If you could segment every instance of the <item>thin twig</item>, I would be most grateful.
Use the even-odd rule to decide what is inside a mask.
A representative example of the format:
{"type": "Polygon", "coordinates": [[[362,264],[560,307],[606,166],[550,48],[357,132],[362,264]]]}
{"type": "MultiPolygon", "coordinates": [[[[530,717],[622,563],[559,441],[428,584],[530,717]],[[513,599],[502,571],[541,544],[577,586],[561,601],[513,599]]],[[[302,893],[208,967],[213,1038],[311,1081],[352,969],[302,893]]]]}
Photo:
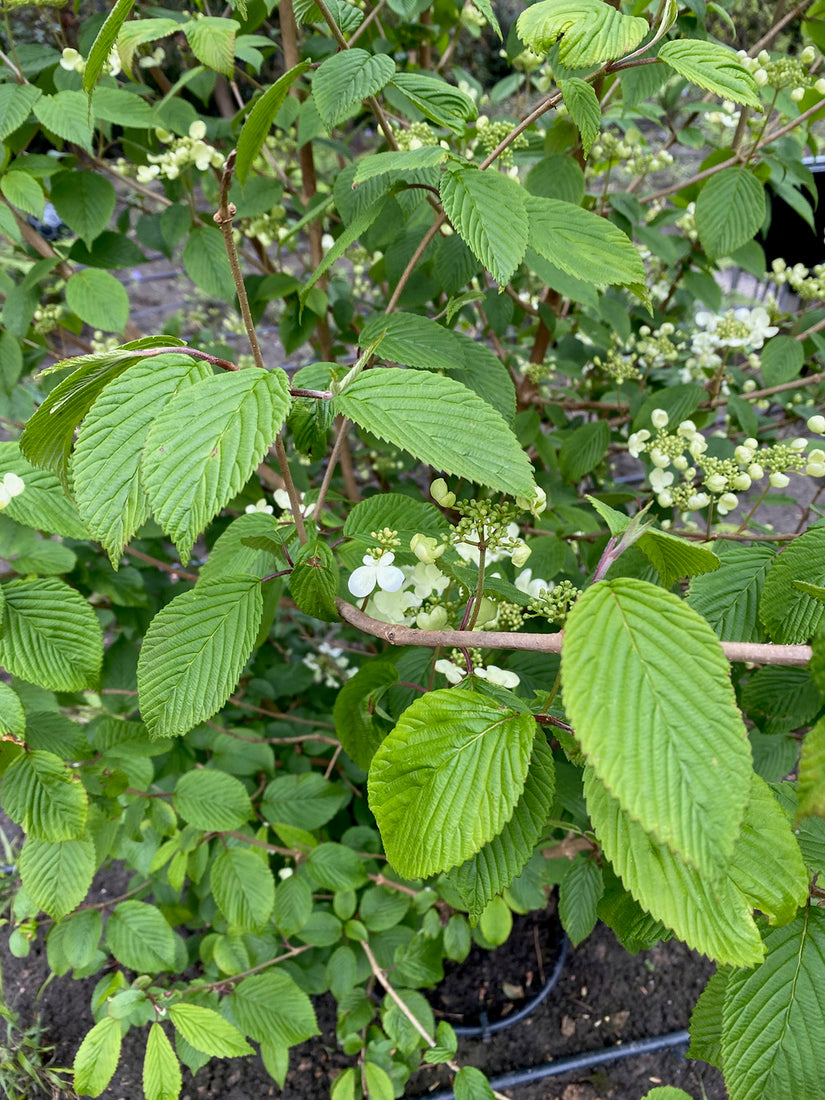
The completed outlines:
{"type": "Polygon", "coordinates": [[[198,580],[198,575],[184,570],[179,566],[163,562],[158,559],[144,553],[131,547],[127,546],[123,548],[123,553],[129,556],[151,565],[169,574],[188,581],[195,582],[198,580]]]}

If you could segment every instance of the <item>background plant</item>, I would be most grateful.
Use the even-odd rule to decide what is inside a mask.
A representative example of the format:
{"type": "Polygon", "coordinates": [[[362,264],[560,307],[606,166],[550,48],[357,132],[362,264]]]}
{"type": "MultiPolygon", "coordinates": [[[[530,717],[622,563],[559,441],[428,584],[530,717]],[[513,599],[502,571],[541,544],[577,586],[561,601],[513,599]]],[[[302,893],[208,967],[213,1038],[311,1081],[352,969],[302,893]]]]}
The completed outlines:
{"type": "Polygon", "coordinates": [[[704,5],[540,1],[503,29],[489,4],[237,3],[220,16],[120,2],[107,13],[6,7],[0,102],[3,332],[0,347],[7,441],[0,443],[0,552],[7,561],[0,640],[3,810],[26,831],[10,945],[20,955],[42,933],[55,974],[102,975],[92,1000],[93,1025],[75,1060],[75,1090],[98,1096],[115,1071],[125,1030],[147,1028],[144,1090],[149,1100],[180,1094],[180,1067],[260,1051],[274,1080],[284,1081],[291,1047],[318,1031],[310,996],[330,990],[338,1002],[338,1042],[354,1062],[335,1081],[334,1098],[399,1096],[420,1060],[450,1063],[459,1096],[491,1095],[481,1074],[456,1062],[456,1037],[420,994],[476,941],[493,947],[557,885],[561,920],[576,943],[602,918],[632,952],[675,934],[720,964],[694,1012],[691,1053],[721,1067],[732,1097],[817,1096],[822,1059],[823,871],[823,531],[814,505],[801,510],[798,531],[777,534],[765,518],[787,489],[824,475],[822,268],[767,258],[758,240],[778,198],[815,226],[816,180],[803,161],[825,107],[818,1],[738,56],[708,34],[704,5]],[[125,277],[158,254],[179,260],[205,303],[146,337],[130,319],[125,277]],[[96,869],[116,859],[134,873],[122,898],[84,905],[96,869]],[[506,73],[489,87],[456,62],[481,33],[506,73]],[[723,296],[729,266],[769,284],[763,305],[723,296]],[[800,48],[771,52],[779,32],[800,48]]]}

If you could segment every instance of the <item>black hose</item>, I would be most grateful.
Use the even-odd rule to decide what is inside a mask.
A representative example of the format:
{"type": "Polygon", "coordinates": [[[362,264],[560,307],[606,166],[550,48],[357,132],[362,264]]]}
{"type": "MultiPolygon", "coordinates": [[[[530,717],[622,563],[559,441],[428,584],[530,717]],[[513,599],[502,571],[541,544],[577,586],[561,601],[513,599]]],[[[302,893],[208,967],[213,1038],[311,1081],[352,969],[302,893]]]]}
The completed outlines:
{"type": "MultiPolygon", "coordinates": [[[[667,1034],[633,1041],[623,1045],[603,1048],[595,1051],[576,1054],[534,1067],[522,1069],[490,1079],[491,1088],[498,1090],[531,1084],[547,1078],[594,1067],[603,1063],[671,1048],[686,1047],[690,1038],[687,1029],[667,1034]]],[[[451,1088],[429,1094],[419,1100],[454,1100],[454,1093],[451,1088]]]]}
{"type": "Polygon", "coordinates": [[[482,1022],[477,1026],[453,1026],[456,1036],[469,1037],[481,1037],[486,1041],[494,1034],[512,1027],[530,1015],[545,999],[558,983],[568,954],[569,940],[563,932],[559,952],[553,970],[542,989],[518,1012],[491,1023],[487,1020],[486,1013],[482,1011],[480,1018],[482,1022]]]}

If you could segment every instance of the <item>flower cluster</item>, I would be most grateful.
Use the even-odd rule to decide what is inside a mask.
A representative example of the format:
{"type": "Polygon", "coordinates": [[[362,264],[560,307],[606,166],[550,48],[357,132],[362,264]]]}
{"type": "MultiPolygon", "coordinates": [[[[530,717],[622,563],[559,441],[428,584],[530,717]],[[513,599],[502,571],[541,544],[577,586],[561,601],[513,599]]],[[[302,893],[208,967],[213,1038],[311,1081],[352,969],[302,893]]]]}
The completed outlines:
{"type": "Polygon", "coordinates": [[[772,59],[768,51],[763,50],[755,57],[751,57],[743,50],[739,51],[738,56],[741,63],[752,75],[758,87],[769,87],[777,91],[790,89],[790,97],[795,103],[803,99],[806,89],[813,84],[819,94],[825,94],[825,79],[820,78],[814,84],[808,72],[808,68],[816,58],[817,52],[812,46],[807,46],[798,58],[784,56],[772,59]]]}
{"type": "Polygon", "coordinates": [[[777,259],[772,262],[772,270],[769,275],[778,286],[786,285],[802,299],[808,301],[825,299],[825,264],[816,264],[813,269],[809,269],[799,262],[789,267],[783,259],[777,259]]]}
{"type": "Polygon", "coordinates": [[[768,311],[760,306],[755,308],[741,307],[718,314],[702,310],[696,314],[695,322],[700,331],[693,336],[694,349],[707,347],[718,348],[734,348],[746,350],[757,350],[762,348],[766,339],[776,334],[779,330],[777,326],[771,324],[768,311]]]}
{"type": "Polygon", "coordinates": [[[404,151],[414,150],[427,146],[437,146],[439,142],[439,137],[435,129],[425,122],[413,122],[407,129],[398,129],[395,133],[396,143],[399,150],[404,151]]]}
{"type": "Polygon", "coordinates": [[[323,642],[318,646],[317,654],[308,654],[303,657],[302,663],[313,671],[313,677],[316,684],[323,682],[325,686],[334,688],[340,686],[341,682],[349,679],[357,673],[357,667],[349,667],[349,660],[344,654],[341,648],[332,646],[328,643],[323,642]]]}
{"type": "Polygon", "coordinates": [[[646,148],[641,132],[632,126],[623,134],[619,135],[609,131],[603,131],[592,145],[588,163],[598,173],[609,167],[617,166],[624,172],[634,175],[644,175],[662,170],[673,164],[674,157],[666,148],[653,151],[646,148]]]}
{"type": "MultiPolygon", "coordinates": [[[[468,650],[473,668],[471,674],[492,684],[512,690],[519,686],[520,678],[516,673],[499,667],[493,664],[484,665],[481,652],[477,650],[468,650]]],[[[468,675],[465,658],[460,650],[452,650],[449,659],[445,658],[440,659],[434,664],[435,671],[444,675],[448,682],[456,685],[468,675]]]]}
{"type": "Polygon", "coordinates": [[[0,510],[4,509],[10,503],[12,499],[18,496],[24,491],[25,487],[24,481],[16,474],[12,472],[8,472],[0,480],[0,510]]]}
{"type": "MultiPolygon", "coordinates": [[[[59,63],[60,67],[67,71],[74,71],[80,74],[84,74],[87,62],[76,49],[69,47],[63,49],[59,63]]],[[[117,47],[113,46],[103,66],[103,72],[112,76],[118,75],[121,71],[121,62],[117,47]]]]}
{"type": "MultiPolygon", "coordinates": [[[[513,129],[513,124],[505,120],[491,120],[485,115],[480,115],[476,121],[477,133],[477,142],[483,151],[485,155],[489,155],[513,129]]],[[[527,139],[524,134],[519,134],[514,140],[500,155],[497,163],[503,168],[511,168],[514,162],[513,157],[514,149],[527,146],[527,139]]]]}
{"type": "Polygon", "coordinates": [[[183,170],[192,165],[202,173],[210,168],[222,168],[224,160],[223,155],[204,140],[206,133],[206,123],[202,120],[197,120],[190,125],[187,137],[177,138],[166,130],[156,130],[156,136],[161,143],[170,146],[165,152],[159,155],[148,155],[148,164],[138,166],[136,175],[138,182],[147,183],[157,178],[177,179],[183,170]]]}
{"type": "Polygon", "coordinates": [[[53,304],[44,304],[36,308],[33,315],[32,326],[35,332],[39,335],[47,335],[57,328],[65,311],[63,306],[57,302],[53,304]]]}
{"type": "Polygon", "coordinates": [[[562,580],[543,589],[538,594],[531,597],[528,607],[528,613],[534,616],[541,616],[551,623],[563,625],[573,605],[581,594],[581,590],[576,587],[568,580],[562,580]]]}

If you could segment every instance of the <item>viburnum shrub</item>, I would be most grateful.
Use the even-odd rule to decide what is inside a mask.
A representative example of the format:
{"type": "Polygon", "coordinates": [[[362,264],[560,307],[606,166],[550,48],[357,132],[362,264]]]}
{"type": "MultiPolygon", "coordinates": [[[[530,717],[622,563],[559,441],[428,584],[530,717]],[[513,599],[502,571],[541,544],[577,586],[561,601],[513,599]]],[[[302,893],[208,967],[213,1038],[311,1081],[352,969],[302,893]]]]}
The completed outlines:
{"type": "Polygon", "coordinates": [[[484,1077],[456,1061],[456,1035],[421,994],[476,943],[494,947],[557,886],[561,921],[574,944],[604,920],[630,952],[676,936],[719,964],[693,1014],[691,1055],[721,1067],[732,1100],[820,1100],[825,1059],[825,806],[825,525],[816,506],[825,469],[823,264],[807,268],[788,247],[766,260],[763,233],[788,206],[816,231],[816,180],[807,163],[825,110],[825,3],[802,4],[740,55],[711,35],[731,35],[729,3],[693,0],[538,0],[504,32],[489,1],[233,0],[223,16],[119,0],[109,12],[3,0],[0,102],[1,485],[0,763],[3,811],[24,830],[9,946],[20,956],[42,935],[54,974],[100,975],[74,1071],[76,1092],[97,1097],[113,1076],[126,1030],[146,1029],[146,1100],[179,1096],[184,1065],[260,1052],[274,1080],[284,1082],[290,1048],[318,1032],[311,996],[330,991],[338,1004],[337,1039],[352,1062],[333,1083],[334,1100],[399,1097],[420,1061],[449,1063],[459,1097],[490,1097],[484,1077]],[[148,336],[129,307],[159,255],[190,304],[148,336]],[[115,860],[132,873],[122,897],[84,904],[96,871],[115,860]],[[775,531],[771,507],[797,500],[811,501],[775,531]],[[762,298],[749,301],[734,289],[743,270],[762,298]],[[492,79],[472,62],[482,45],[492,79]]]}

